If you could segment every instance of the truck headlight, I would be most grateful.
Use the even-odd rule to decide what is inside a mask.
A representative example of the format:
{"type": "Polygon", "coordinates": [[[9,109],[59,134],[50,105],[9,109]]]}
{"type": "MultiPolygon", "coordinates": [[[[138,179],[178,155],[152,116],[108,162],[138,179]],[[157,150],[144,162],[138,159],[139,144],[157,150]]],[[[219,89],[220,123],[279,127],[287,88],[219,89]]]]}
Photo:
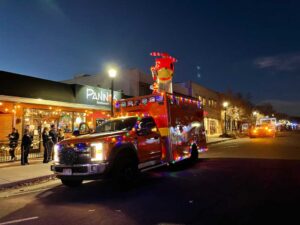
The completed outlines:
{"type": "Polygon", "coordinates": [[[100,142],[96,143],[91,143],[91,160],[94,161],[99,161],[103,160],[103,143],[99,143],[100,142]]]}
{"type": "Polygon", "coordinates": [[[60,146],[57,144],[55,144],[54,147],[54,162],[59,162],[59,150],[60,146]]]}

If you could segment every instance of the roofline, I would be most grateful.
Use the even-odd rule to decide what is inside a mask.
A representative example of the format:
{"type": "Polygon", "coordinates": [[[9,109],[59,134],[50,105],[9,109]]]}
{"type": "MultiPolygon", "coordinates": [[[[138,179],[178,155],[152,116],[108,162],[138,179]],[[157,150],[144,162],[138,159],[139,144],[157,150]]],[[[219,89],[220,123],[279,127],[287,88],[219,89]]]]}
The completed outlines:
{"type": "Polygon", "coordinates": [[[109,109],[103,107],[99,107],[91,105],[82,104],[78,103],[74,103],[58,101],[41,99],[31,98],[20,97],[12,96],[0,95],[0,101],[6,101],[10,102],[23,103],[39,105],[56,106],[58,106],[70,108],[91,109],[98,110],[104,110],[109,111],[109,109]]]}

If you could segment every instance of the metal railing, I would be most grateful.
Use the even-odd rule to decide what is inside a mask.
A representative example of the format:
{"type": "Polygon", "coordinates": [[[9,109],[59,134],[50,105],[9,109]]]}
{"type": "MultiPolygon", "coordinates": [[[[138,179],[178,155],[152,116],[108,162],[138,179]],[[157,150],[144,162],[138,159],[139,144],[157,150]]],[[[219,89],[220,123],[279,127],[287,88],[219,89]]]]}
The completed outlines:
{"type": "MultiPolygon", "coordinates": [[[[3,162],[7,162],[11,161],[11,157],[9,152],[10,148],[9,145],[9,141],[0,141],[0,163],[3,162]]],[[[29,153],[28,158],[39,158],[43,156],[43,152],[42,152],[41,148],[35,149],[31,148],[29,153]]],[[[18,141],[18,145],[15,150],[15,155],[17,159],[16,160],[20,161],[21,157],[21,141],[18,141]]],[[[42,143],[35,143],[36,145],[41,146],[42,146],[42,143]]]]}

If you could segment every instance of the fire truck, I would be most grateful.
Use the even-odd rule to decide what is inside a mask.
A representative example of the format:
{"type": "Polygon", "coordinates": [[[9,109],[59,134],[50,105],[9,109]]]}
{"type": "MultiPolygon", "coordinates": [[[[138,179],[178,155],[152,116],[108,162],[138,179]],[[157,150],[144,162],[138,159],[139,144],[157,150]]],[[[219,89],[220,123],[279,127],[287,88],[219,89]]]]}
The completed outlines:
{"type": "Polygon", "coordinates": [[[83,124],[73,137],[62,141],[55,145],[54,154],[54,162],[51,168],[64,185],[72,187],[80,185],[83,180],[91,180],[111,177],[119,183],[124,184],[129,183],[137,177],[138,173],[150,170],[162,166],[175,164],[183,160],[195,161],[200,153],[207,151],[205,132],[203,121],[203,109],[198,99],[162,92],[150,95],[124,99],[116,102],[114,106],[115,116],[97,127],[95,132],[90,133],[87,124],[83,124]]]}

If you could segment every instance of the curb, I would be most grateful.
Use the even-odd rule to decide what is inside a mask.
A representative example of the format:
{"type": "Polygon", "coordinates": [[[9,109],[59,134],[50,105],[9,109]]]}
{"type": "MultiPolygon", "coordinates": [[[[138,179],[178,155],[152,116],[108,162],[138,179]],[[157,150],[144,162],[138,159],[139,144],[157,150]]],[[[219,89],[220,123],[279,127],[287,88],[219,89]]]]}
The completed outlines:
{"type": "Polygon", "coordinates": [[[13,182],[5,184],[1,184],[0,187],[0,191],[4,190],[5,189],[14,188],[20,186],[26,186],[36,182],[41,182],[47,180],[56,178],[56,175],[54,174],[50,174],[52,175],[46,175],[33,178],[31,178],[23,180],[13,182]]]}
{"type": "Polygon", "coordinates": [[[220,143],[225,142],[227,141],[237,139],[235,138],[229,138],[225,140],[222,140],[214,142],[207,143],[207,145],[211,145],[220,143]]]}

